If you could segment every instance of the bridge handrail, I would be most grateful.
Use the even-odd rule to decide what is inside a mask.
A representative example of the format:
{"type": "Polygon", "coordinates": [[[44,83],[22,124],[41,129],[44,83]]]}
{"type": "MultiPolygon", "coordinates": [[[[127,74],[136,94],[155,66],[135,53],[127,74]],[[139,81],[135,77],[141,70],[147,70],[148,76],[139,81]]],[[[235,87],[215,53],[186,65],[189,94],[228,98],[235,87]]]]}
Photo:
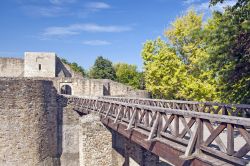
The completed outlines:
{"type": "Polygon", "coordinates": [[[190,111],[170,108],[164,108],[156,106],[152,106],[108,100],[98,98],[94,98],[73,96],[64,96],[68,98],[68,104],[71,104],[79,110],[91,111],[100,114],[103,119],[107,118],[113,121],[113,123],[122,123],[126,125],[128,130],[134,130],[141,129],[145,133],[147,133],[148,141],[167,139],[181,144],[186,146],[186,149],[182,158],[187,159],[198,157],[199,159],[199,154],[205,152],[216,156],[232,163],[242,165],[246,165],[249,161],[244,158],[250,150],[250,136],[249,132],[246,128],[250,126],[250,119],[248,118],[239,117],[224,115],[209,114],[201,112],[190,111]],[[237,130],[246,143],[239,149],[235,150],[234,145],[235,139],[234,135],[237,130]],[[206,126],[210,132],[210,134],[205,140],[203,137],[203,126],[206,126]],[[225,146],[219,135],[225,131],[227,135],[226,139],[227,143],[225,146]],[[219,150],[216,150],[211,146],[213,141],[215,141],[219,150]],[[180,121],[184,127],[181,131],[179,126],[180,121]]]}
{"type": "Polygon", "coordinates": [[[92,100],[101,102],[111,104],[121,105],[127,107],[136,108],[144,110],[148,110],[156,112],[164,113],[169,114],[173,114],[185,116],[191,116],[196,118],[200,118],[204,119],[211,120],[214,122],[218,121],[221,122],[229,123],[234,124],[248,126],[250,126],[250,119],[241,117],[237,117],[225,115],[209,114],[201,112],[187,112],[186,110],[167,108],[165,108],[153,106],[143,105],[131,103],[127,103],[115,101],[111,101],[103,99],[95,98],[96,97],[90,98],[78,96],[66,96],[69,98],[79,98],[88,100],[92,100]]]}
{"type": "Polygon", "coordinates": [[[210,113],[219,114],[223,114],[237,116],[243,116],[245,117],[250,116],[250,105],[244,104],[229,104],[210,102],[200,102],[194,101],[174,100],[153,99],[145,98],[125,97],[119,97],[103,96],[98,98],[102,99],[111,100],[117,101],[130,103],[134,103],[146,105],[150,105],[162,107],[167,108],[176,108],[180,109],[193,111],[210,113]]]}

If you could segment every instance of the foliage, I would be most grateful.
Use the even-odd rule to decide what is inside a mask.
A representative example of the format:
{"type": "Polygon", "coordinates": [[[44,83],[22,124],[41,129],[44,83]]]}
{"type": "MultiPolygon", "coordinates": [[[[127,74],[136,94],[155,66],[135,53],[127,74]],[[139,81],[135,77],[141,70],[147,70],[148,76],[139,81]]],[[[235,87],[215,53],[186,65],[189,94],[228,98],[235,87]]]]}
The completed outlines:
{"type": "Polygon", "coordinates": [[[90,70],[89,72],[89,76],[90,78],[99,79],[108,79],[115,80],[116,76],[114,68],[112,65],[112,62],[107,59],[106,59],[101,56],[98,56],[93,66],[90,70]]]}
{"type": "Polygon", "coordinates": [[[194,11],[190,11],[186,15],[176,19],[176,21],[172,23],[172,27],[168,29],[165,33],[169,43],[159,39],[155,41],[149,41],[145,44],[142,52],[142,56],[144,61],[145,73],[146,88],[153,93],[156,97],[174,99],[197,100],[217,100],[216,83],[212,76],[211,72],[208,68],[206,63],[203,62],[209,57],[204,47],[202,35],[202,15],[197,15],[194,11]]]}
{"type": "Polygon", "coordinates": [[[82,74],[82,76],[86,76],[86,72],[85,71],[81,66],[74,62],[72,63],[68,62],[67,60],[62,58],[61,61],[65,64],[69,65],[72,70],[74,71],[82,74]]]}
{"type": "Polygon", "coordinates": [[[132,65],[124,63],[117,63],[119,64],[115,64],[114,67],[116,74],[116,81],[120,82],[121,83],[129,85],[137,89],[143,89],[144,87],[143,83],[144,85],[143,73],[137,71],[137,67],[136,65],[132,65]]]}
{"type": "MultiPolygon", "coordinates": [[[[232,7],[234,8],[238,8],[243,6],[243,5],[247,4],[249,0],[238,0],[234,6],[232,7]]],[[[217,4],[218,3],[222,3],[226,1],[230,1],[228,0],[210,0],[210,6],[213,6],[217,4]]]]}
{"type": "MultiPolygon", "coordinates": [[[[208,100],[239,103],[250,103],[250,1],[244,0],[238,0],[236,4],[232,7],[227,7],[223,13],[218,12],[214,12],[212,17],[204,26],[202,22],[202,15],[198,15],[194,11],[190,11],[185,15],[176,19],[168,30],[164,31],[167,38],[167,42],[160,39],[153,41],[147,41],[143,48],[142,55],[144,61],[146,88],[150,91],[157,97],[162,97],[176,99],[203,100],[208,100]]],[[[218,3],[222,3],[227,0],[211,0],[210,5],[212,6],[218,3]]]]}
{"type": "Polygon", "coordinates": [[[145,79],[146,89],[151,92],[154,97],[159,98],[165,97],[168,98],[176,98],[177,93],[181,88],[181,82],[185,77],[186,70],[184,65],[179,57],[175,53],[174,49],[171,49],[169,45],[159,38],[154,41],[147,41],[144,45],[142,53],[143,61],[144,59],[145,79]]]}
{"type": "Polygon", "coordinates": [[[198,15],[193,11],[191,9],[191,11],[187,13],[188,14],[176,19],[172,24],[171,28],[169,28],[166,32],[165,30],[165,35],[169,40],[169,41],[175,49],[177,53],[185,64],[190,64],[194,62],[196,57],[196,52],[199,47],[201,44],[201,39],[199,35],[201,31],[202,21],[202,15],[198,15]]]}
{"type": "Polygon", "coordinates": [[[218,81],[218,85],[220,85],[221,97],[222,101],[226,102],[243,103],[250,103],[250,36],[250,1],[245,1],[239,0],[236,5],[231,8],[227,8],[224,13],[217,12],[213,14],[213,18],[209,20],[205,28],[205,32],[210,35],[206,35],[207,51],[210,56],[206,63],[209,64],[209,68],[213,70],[214,75],[218,81]]]}

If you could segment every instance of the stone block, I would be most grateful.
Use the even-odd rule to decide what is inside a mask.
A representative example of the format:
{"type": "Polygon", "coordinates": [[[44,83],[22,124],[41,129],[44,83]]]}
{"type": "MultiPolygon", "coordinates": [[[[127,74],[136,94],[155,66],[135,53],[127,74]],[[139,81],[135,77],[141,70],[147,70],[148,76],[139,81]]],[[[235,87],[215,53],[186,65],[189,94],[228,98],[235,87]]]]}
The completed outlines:
{"type": "Polygon", "coordinates": [[[80,166],[112,166],[112,135],[110,131],[102,124],[98,115],[93,114],[89,114],[80,118],[79,142],[80,166]]]}

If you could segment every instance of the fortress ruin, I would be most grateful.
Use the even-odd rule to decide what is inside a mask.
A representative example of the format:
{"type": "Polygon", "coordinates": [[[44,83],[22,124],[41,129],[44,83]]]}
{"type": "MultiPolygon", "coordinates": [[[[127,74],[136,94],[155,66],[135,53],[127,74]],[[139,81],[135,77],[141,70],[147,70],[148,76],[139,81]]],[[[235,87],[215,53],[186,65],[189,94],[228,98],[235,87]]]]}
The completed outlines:
{"type": "MultiPolygon", "coordinates": [[[[0,128],[0,165],[9,166],[17,166],[21,165],[30,166],[69,166],[112,165],[129,165],[129,153],[133,154],[138,163],[144,161],[143,154],[145,150],[114,131],[102,125],[97,116],[93,115],[84,115],[66,104],[68,103],[61,94],[95,97],[100,96],[134,96],[147,97],[148,93],[144,91],[135,90],[131,87],[109,80],[83,78],[80,74],[75,72],[67,65],[62,63],[55,53],[25,52],[24,59],[10,58],[0,58],[0,119],[1,123],[0,128]]],[[[152,154],[152,156],[158,157],[152,154]]]]}
{"type": "Polygon", "coordinates": [[[24,59],[0,58],[0,138],[0,165],[7,166],[115,166],[166,166],[170,163],[177,165],[249,165],[250,147],[249,140],[250,136],[249,129],[250,120],[245,116],[249,114],[250,106],[241,104],[228,104],[205,102],[147,99],[147,92],[135,90],[128,86],[108,80],[87,79],[71,70],[69,66],[62,63],[55,53],[25,53],[24,59]]]}
{"type": "Polygon", "coordinates": [[[56,54],[52,52],[24,52],[24,59],[12,58],[0,58],[0,77],[4,77],[27,78],[35,80],[48,80],[52,81],[54,86],[60,94],[65,94],[81,96],[124,96],[145,97],[149,96],[147,92],[142,90],[136,90],[129,86],[106,79],[90,79],[84,78],[81,74],[74,71],[66,64],[64,64],[56,54]]]}

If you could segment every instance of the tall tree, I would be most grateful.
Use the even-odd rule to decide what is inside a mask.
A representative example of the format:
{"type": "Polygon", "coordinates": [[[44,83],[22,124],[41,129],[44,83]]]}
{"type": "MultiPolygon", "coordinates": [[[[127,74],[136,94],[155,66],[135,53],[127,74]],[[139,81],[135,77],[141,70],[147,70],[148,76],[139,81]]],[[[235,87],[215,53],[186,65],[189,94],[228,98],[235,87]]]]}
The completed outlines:
{"type": "MultiPolygon", "coordinates": [[[[250,36],[250,1],[240,0],[232,7],[228,7],[224,13],[216,12],[213,15],[212,19],[209,20],[205,28],[206,36],[207,47],[207,51],[210,55],[208,61],[206,62],[212,70],[217,79],[220,86],[221,95],[221,99],[225,102],[244,103],[250,103],[250,36]]],[[[215,0],[210,3],[213,5],[219,2],[215,0]]]]}
{"type": "Polygon", "coordinates": [[[170,48],[170,46],[163,41],[163,40],[159,38],[154,41],[147,41],[144,45],[142,52],[142,57],[144,61],[145,79],[146,89],[152,93],[153,97],[160,98],[169,98],[167,99],[179,98],[178,93],[182,86],[182,82],[185,78],[186,69],[181,60],[176,54],[175,50],[170,48]]]}
{"type": "Polygon", "coordinates": [[[143,73],[137,71],[137,67],[136,65],[132,65],[124,63],[117,63],[119,64],[115,64],[114,66],[116,73],[116,79],[118,82],[126,84],[131,86],[137,89],[143,89],[144,87],[143,83],[144,85],[143,73]]]}
{"type": "Polygon", "coordinates": [[[89,74],[90,78],[99,79],[108,79],[115,80],[116,77],[114,68],[113,67],[112,62],[107,59],[106,59],[101,56],[99,56],[95,61],[95,62],[92,68],[90,69],[89,74]]]}
{"type": "Polygon", "coordinates": [[[159,39],[155,41],[147,42],[144,46],[142,56],[144,60],[145,69],[146,87],[148,90],[153,92],[153,94],[157,94],[161,97],[170,98],[190,100],[214,100],[218,101],[215,79],[213,79],[212,74],[205,62],[209,55],[207,53],[204,47],[204,42],[202,36],[203,29],[202,28],[202,15],[197,15],[194,11],[190,11],[185,15],[178,18],[174,21],[169,29],[164,32],[168,40],[168,44],[162,40],[159,39]]]}

